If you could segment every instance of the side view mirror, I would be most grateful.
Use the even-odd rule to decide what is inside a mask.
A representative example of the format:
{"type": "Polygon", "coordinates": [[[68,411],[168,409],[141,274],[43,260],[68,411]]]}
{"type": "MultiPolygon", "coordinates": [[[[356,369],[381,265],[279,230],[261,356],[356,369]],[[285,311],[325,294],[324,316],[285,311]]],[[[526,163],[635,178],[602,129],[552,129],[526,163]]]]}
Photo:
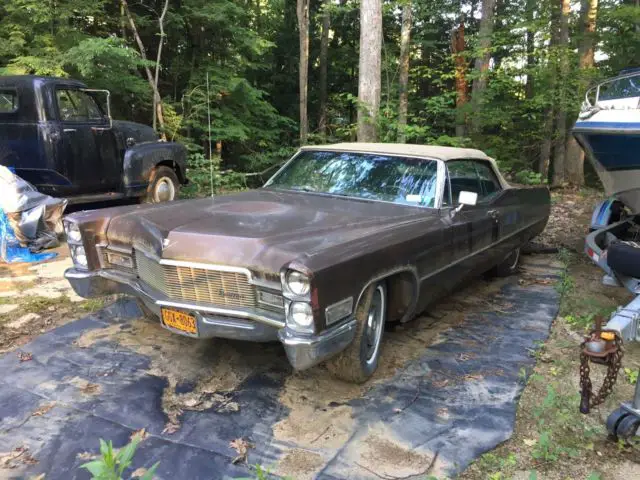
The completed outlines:
{"type": "Polygon", "coordinates": [[[462,209],[464,205],[475,206],[477,203],[478,194],[474,192],[466,191],[460,191],[458,199],[458,205],[454,211],[457,213],[462,209]]]}

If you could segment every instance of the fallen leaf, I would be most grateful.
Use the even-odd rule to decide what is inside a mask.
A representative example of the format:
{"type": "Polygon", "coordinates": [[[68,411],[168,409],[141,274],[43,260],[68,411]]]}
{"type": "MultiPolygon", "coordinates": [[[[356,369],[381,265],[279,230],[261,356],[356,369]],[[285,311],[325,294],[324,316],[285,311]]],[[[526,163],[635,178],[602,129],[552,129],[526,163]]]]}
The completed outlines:
{"type": "Polygon", "coordinates": [[[531,447],[535,445],[537,442],[537,440],[535,439],[524,438],[523,443],[527,446],[531,447]]]}
{"type": "Polygon", "coordinates": [[[92,460],[98,457],[97,456],[97,455],[90,452],[81,452],[76,455],[76,458],[80,460],[92,460]]]}
{"type": "Polygon", "coordinates": [[[240,462],[246,462],[247,460],[248,449],[253,447],[247,441],[241,438],[239,438],[230,442],[229,446],[235,450],[238,454],[232,461],[233,465],[240,462]]]}
{"type": "Polygon", "coordinates": [[[162,432],[164,434],[166,434],[170,435],[176,432],[180,429],[181,425],[177,423],[167,423],[164,428],[162,432]]]}
{"type": "Polygon", "coordinates": [[[141,467],[137,469],[131,474],[131,478],[139,478],[143,476],[147,473],[147,469],[143,467],[141,467]]]}
{"type": "Polygon", "coordinates": [[[131,435],[130,440],[138,439],[141,441],[147,438],[148,436],[148,432],[147,434],[145,427],[141,429],[136,431],[131,435]]]}
{"type": "Polygon", "coordinates": [[[23,362],[32,360],[33,356],[31,353],[27,352],[20,351],[16,353],[20,362],[23,362]]]}
{"type": "Polygon", "coordinates": [[[42,416],[49,412],[52,408],[53,409],[56,404],[55,400],[54,402],[49,403],[41,406],[36,410],[32,413],[32,416],[42,416]]]}

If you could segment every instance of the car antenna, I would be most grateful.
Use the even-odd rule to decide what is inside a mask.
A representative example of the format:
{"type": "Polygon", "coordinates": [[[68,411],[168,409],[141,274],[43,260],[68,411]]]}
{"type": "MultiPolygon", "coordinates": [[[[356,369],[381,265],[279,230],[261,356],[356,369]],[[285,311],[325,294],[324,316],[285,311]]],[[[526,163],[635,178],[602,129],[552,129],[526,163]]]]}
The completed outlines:
{"type": "Polygon", "coordinates": [[[207,106],[208,128],[208,146],[209,152],[210,174],[210,196],[212,197],[214,196],[213,181],[213,172],[212,149],[211,144],[212,140],[211,135],[211,129],[210,106],[210,98],[209,75],[207,70],[206,75],[207,99],[207,106]]]}

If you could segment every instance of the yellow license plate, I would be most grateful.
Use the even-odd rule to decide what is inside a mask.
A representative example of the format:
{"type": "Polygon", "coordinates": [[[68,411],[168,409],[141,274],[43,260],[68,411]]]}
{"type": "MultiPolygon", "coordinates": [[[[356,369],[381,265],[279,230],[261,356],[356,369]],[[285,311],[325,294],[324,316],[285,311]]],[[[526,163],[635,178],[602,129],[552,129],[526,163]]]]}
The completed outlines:
{"type": "Polygon", "coordinates": [[[198,334],[196,318],[194,316],[177,310],[167,309],[163,308],[161,312],[162,316],[162,320],[165,325],[172,328],[192,334],[198,334]]]}

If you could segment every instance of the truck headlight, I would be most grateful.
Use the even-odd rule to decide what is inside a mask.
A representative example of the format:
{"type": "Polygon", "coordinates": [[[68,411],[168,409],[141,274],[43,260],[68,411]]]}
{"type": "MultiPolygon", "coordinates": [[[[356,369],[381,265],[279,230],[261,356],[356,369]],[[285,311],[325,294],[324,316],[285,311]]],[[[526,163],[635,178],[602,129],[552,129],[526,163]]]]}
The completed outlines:
{"type": "Polygon", "coordinates": [[[79,228],[77,224],[73,222],[65,222],[65,229],[67,241],[71,243],[82,243],[82,236],[79,228]]]}
{"type": "Polygon", "coordinates": [[[305,296],[309,294],[310,288],[310,280],[308,276],[300,272],[293,270],[289,270],[286,274],[285,279],[287,288],[294,294],[297,296],[305,296]]]}
{"type": "Polygon", "coordinates": [[[86,254],[85,249],[82,245],[70,245],[71,258],[75,265],[82,268],[88,268],[88,263],[86,254]]]}
{"type": "Polygon", "coordinates": [[[306,333],[313,333],[314,331],[313,314],[311,305],[305,302],[292,302],[289,307],[287,321],[288,326],[294,330],[306,333]]]}

